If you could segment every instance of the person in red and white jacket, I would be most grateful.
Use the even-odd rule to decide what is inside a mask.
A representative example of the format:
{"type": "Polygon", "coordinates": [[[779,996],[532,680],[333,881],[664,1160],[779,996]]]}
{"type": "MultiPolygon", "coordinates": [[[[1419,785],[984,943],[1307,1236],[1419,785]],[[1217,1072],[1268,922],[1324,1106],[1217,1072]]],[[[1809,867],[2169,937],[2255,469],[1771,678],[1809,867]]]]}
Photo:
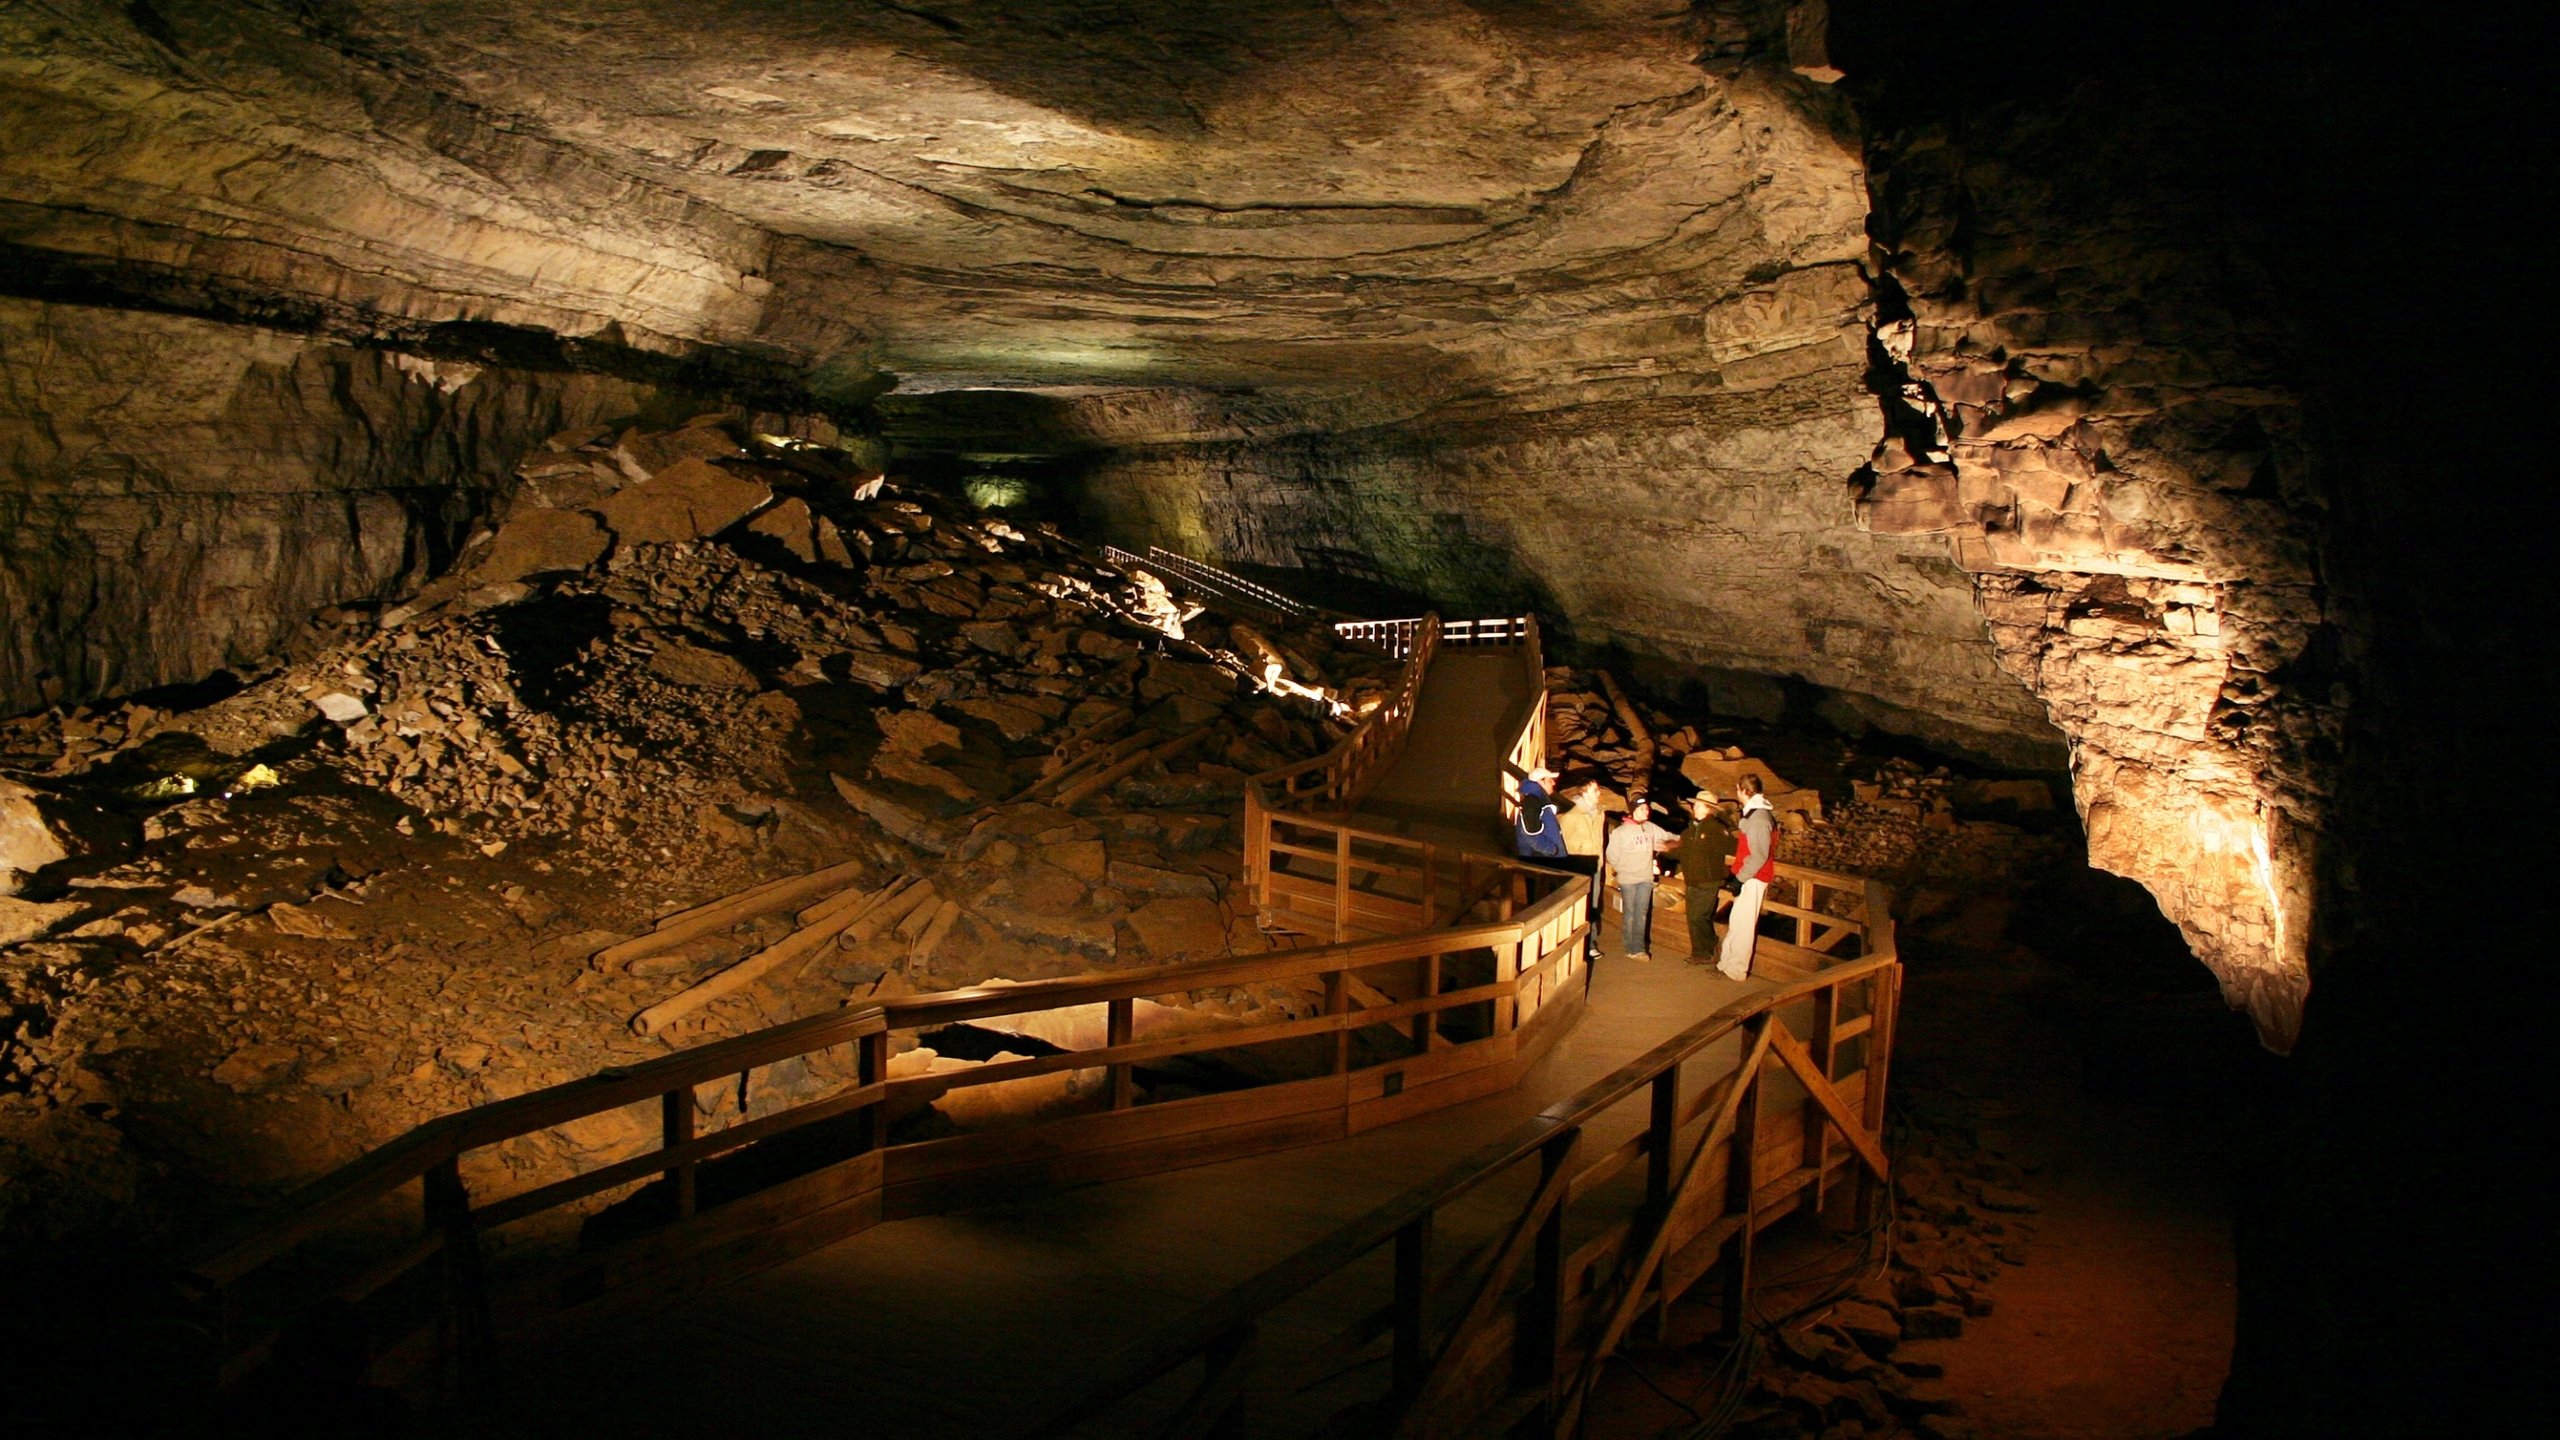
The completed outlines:
{"type": "Polygon", "coordinates": [[[1775,878],[1774,841],[1776,828],[1774,812],[1757,774],[1740,775],[1735,786],[1742,805],[1730,870],[1741,882],[1740,892],[1730,910],[1728,928],[1719,953],[1718,971],[1728,979],[1739,981],[1748,978],[1757,935],[1756,928],[1769,882],[1775,878]]]}

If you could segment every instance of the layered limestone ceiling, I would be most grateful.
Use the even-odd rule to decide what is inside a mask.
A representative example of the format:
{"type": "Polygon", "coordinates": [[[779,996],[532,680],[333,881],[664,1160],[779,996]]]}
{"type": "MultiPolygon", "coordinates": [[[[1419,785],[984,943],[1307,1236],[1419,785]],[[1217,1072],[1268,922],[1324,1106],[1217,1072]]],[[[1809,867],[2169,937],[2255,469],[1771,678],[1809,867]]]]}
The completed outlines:
{"type": "Polygon", "coordinates": [[[1274,565],[1355,564],[1461,607],[1535,605],[1578,638],[1705,682],[1736,709],[1809,692],[1830,712],[2016,762],[2072,760],[2099,861],[2142,878],[2277,1037],[2298,997],[2303,930],[2291,828],[2318,824],[2320,741],[2337,698],[2301,662],[2324,642],[2304,539],[2313,498],[2294,413],[2211,218],[2169,205],[2106,144],[2121,107],[2023,120],[1987,107],[1968,130],[1862,120],[1834,85],[1821,4],[1294,0],[867,4],[838,0],[21,0],[0,13],[0,281],[0,434],[10,437],[0,575],[11,608],[44,618],[0,654],[9,709],[251,660],[296,607],[386,592],[431,559],[543,425],[740,385],[853,415],[874,399],[909,439],[961,452],[1078,454],[1087,510],[1119,537],[1274,565]],[[159,354],[180,360],[189,383],[138,405],[159,354]],[[429,373],[385,362],[383,348],[488,366],[429,373]],[[623,390],[565,384],[562,369],[608,370],[623,390]]]}

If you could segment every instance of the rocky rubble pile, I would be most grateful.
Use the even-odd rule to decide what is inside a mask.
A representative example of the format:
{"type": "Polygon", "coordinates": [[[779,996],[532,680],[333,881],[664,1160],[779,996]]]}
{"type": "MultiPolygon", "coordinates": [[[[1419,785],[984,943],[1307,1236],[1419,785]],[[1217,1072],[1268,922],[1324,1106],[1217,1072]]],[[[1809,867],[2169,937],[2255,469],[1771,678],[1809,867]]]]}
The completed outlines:
{"type": "MultiPolygon", "coordinates": [[[[1605,811],[1623,812],[1631,798],[1676,799],[1703,789],[1731,806],[1741,774],[1758,775],[1781,823],[1779,859],[1822,869],[1883,878],[1902,887],[1957,887],[2008,881],[2062,854],[2065,844],[2042,823],[2055,810],[2053,783],[2039,777],[1969,778],[1897,756],[1865,757],[1852,744],[1841,747],[1833,777],[1820,786],[1795,783],[1737,742],[1737,729],[1705,719],[1683,721],[1666,711],[1632,700],[1608,672],[1558,668],[1549,669],[1548,737],[1551,759],[1567,791],[1597,781],[1605,811]]],[[[1677,826],[1681,817],[1656,812],[1655,822],[1677,826]]]]}
{"type": "Polygon", "coordinates": [[[1849,1294],[1771,1328],[1735,1423],[1727,1434],[1775,1439],[1809,1434],[1966,1440],[1978,1433],[1958,1401],[1938,1387],[1941,1365],[1901,1353],[1906,1342],[1957,1338],[1968,1320],[1993,1313],[1995,1280],[2009,1267],[2024,1264],[2039,1207],[1997,1121],[2002,1102],[1974,1100],[1946,1089],[1905,1088],[1897,1093],[1903,1123],[1893,1141],[1895,1202],[1884,1268],[1859,1279],[1849,1294]]]}
{"type": "MultiPolygon", "coordinates": [[[[1377,692],[1393,665],[1321,631],[1233,626],[1214,612],[1166,627],[1144,579],[1103,564],[1058,535],[892,485],[833,450],[781,440],[716,415],[669,432],[589,431],[560,436],[523,465],[513,497],[446,575],[399,604],[324,613],[294,659],[211,704],[108,705],[0,723],[12,896],[0,897],[0,1201],[57,1233],[96,1223],[101,1201],[202,1206],[194,1184],[268,1186],[309,1175],[429,1116],[865,996],[1221,955],[1263,944],[1235,894],[1234,818],[1246,774],[1319,752],[1340,733],[1331,703],[1267,694],[1273,654],[1290,684],[1326,697],[1377,692]],[[673,917],[777,879],[834,870],[834,891],[608,960],[673,917]],[[818,906],[895,889],[907,904],[770,960],[818,906]],[[633,1019],[759,956],[756,976],[635,1035],[633,1019]]],[[[599,1124],[557,1138],[578,1156],[613,1153],[634,1138],[599,1124]]],[[[1201,1013],[1251,1014],[1295,996],[1202,996],[1201,1013]]],[[[550,1173],[563,1154],[508,1150],[489,1160],[524,1175],[550,1173]]]]}

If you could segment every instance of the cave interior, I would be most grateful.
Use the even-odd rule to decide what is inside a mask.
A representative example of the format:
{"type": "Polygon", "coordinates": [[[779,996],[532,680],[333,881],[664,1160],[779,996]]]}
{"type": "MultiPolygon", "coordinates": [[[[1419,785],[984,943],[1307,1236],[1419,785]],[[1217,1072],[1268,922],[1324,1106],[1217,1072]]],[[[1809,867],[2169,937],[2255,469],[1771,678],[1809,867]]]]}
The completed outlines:
{"type": "MultiPolygon", "coordinates": [[[[2541,1403],[2512,1275],[2548,1248],[2523,1196],[2545,1136],[2532,954],[2550,672],[2528,598],[2549,508],[2520,431],[2532,325],[2529,196],[2551,189],[2512,59],[2486,18],[2304,6],[1564,0],[937,0],[929,6],[798,1],[24,0],[0,12],[0,716],[148,701],[182,712],[307,652],[314,612],[375,614],[457,568],[551,436],[718,412],[1020,526],[1196,557],[1353,612],[1540,616],[1552,663],[1604,668],[1672,711],[1995,777],[2049,777],[2069,803],[2053,827],[2095,873],[2021,921],[2093,973],[2172,960],[2203,1006],[2195,1107],[2228,1111],[2239,1297],[2217,1434],[2503,1433],[2541,1403]]],[[[615,627],[599,605],[519,627],[568,667],[615,627]]]]}

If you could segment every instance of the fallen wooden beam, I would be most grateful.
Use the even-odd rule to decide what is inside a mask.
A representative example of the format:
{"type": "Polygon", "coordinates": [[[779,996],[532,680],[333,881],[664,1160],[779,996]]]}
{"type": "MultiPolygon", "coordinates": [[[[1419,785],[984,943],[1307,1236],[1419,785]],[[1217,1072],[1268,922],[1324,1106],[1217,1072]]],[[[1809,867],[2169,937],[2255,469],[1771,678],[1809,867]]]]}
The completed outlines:
{"type": "Polygon", "coordinates": [[[1035,781],[1013,797],[1013,801],[1026,800],[1089,775],[1099,768],[1116,764],[1128,756],[1146,748],[1155,738],[1156,732],[1143,730],[1108,746],[1097,746],[1084,752],[1058,770],[1035,781]]]}
{"type": "Polygon", "coordinates": [[[799,876],[771,881],[671,916],[648,933],[601,950],[592,957],[591,964],[601,970],[627,965],[630,961],[706,935],[724,931],[748,919],[801,904],[854,883],[867,863],[854,860],[799,876]]]}
{"type": "Polygon", "coordinates": [[[742,990],[782,966],[812,957],[834,942],[843,931],[912,882],[903,879],[875,892],[838,897],[812,909],[810,913],[829,912],[779,941],[641,1012],[632,1022],[632,1028],[641,1035],[655,1035],[671,1023],[715,1001],[742,990]]]}
{"type": "Polygon", "coordinates": [[[1195,744],[1209,733],[1207,726],[1153,747],[1132,754],[1062,790],[1054,802],[1060,809],[1070,809],[1153,761],[1168,759],[1195,744]]]}
{"type": "Polygon", "coordinates": [[[929,908],[938,897],[933,885],[925,881],[871,911],[844,931],[843,942],[848,949],[866,942],[893,926],[903,926],[916,911],[929,908]]]}
{"type": "Polygon", "coordinates": [[[946,899],[935,910],[916,943],[908,962],[911,967],[929,963],[943,941],[955,926],[962,908],[958,901],[946,899]]]}
{"type": "Polygon", "coordinates": [[[1635,762],[1639,778],[1637,790],[1648,786],[1658,759],[1658,743],[1632,702],[1609,671],[1601,669],[1597,673],[1613,709],[1636,746],[1635,762]]]}

